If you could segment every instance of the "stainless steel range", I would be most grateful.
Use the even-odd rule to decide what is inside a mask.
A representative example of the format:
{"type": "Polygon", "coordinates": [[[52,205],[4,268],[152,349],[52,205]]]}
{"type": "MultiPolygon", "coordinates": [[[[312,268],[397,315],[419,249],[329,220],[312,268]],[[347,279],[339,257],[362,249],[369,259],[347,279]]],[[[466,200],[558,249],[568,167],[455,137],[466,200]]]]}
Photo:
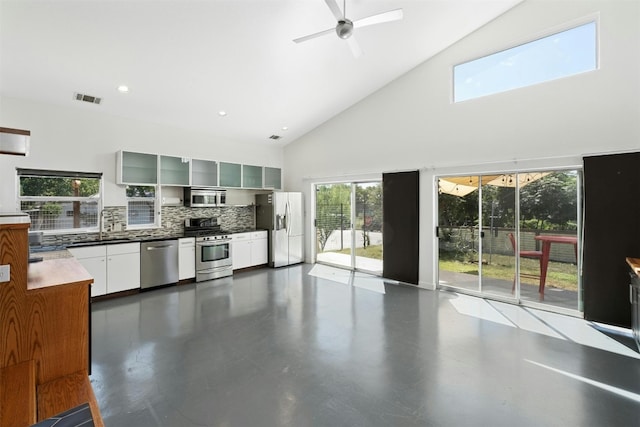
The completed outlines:
{"type": "Polygon", "coordinates": [[[196,238],[196,282],[215,279],[229,276],[233,274],[232,261],[231,238],[220,227],[216,218],[192,218],[185,220],[185,236],[196,238]]]}

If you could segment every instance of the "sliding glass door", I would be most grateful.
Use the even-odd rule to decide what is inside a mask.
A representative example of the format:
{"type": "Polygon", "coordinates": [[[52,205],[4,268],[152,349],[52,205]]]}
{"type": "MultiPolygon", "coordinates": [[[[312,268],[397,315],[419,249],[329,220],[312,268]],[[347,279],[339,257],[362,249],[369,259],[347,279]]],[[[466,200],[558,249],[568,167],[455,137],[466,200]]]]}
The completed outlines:
{"type": "Polygon", "coordinates": [[[582,310],[582,299],[579,272],[580,186],[580,173],[574,170],[470,176],[444,176],[439,179],[438,214],[439,239],[438,266],[439,282],[441,286],[490,297],[528,303],[552,305],[559,309],[582,310]]]}
{"type": "Polygon", "coordinates": [[[480,284],[482,292],[487,295],[497,295],[503,298],[516,298],[515,278],[517,266],[517,260],[514,256],[513,249],[510,244],[510,235],[513,234],[516,215],[516,185],[510,185],[508,177],[490,175],[483,177],[480,191],[481,201],[481,233],[482,254],[480,258],[481,266],[480,284]]]}
{"type": "Polygon", "coordinates": [[[316,261],[343,267],[351,267],[352,261],[351,211],[352,201],[350,184],[340,183],[336,184],[316,184],[315,228],[316,232],[316,261]]]}
{"type": "Polygon", "coordinates": [[[380,181],[370,182],[317,184],[315,188],[315,220],[316,242],[316,261],[323,263],[354,270],[360,270],[376,274],[382,274],[382,187],[380,181]]]}

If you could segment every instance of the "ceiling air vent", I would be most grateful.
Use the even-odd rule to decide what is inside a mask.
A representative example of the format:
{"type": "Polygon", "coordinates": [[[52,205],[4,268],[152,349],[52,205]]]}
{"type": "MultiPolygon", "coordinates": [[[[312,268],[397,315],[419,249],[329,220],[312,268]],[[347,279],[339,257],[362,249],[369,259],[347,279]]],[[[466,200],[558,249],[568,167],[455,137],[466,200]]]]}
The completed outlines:
{"type": "Polygon", "coordinates": [[[277,140],[283,137],[280,137],[282,136],[277,135],[272,135],[268,138],[273,140],[277,140]]]}
{"type": "Polygon", "coordinates": [[[74,93],[74,99],[80,101],[82,101],[95,104],[100,104],[101,102],[101,98],[85,94],[78,93],[74,93]]]}

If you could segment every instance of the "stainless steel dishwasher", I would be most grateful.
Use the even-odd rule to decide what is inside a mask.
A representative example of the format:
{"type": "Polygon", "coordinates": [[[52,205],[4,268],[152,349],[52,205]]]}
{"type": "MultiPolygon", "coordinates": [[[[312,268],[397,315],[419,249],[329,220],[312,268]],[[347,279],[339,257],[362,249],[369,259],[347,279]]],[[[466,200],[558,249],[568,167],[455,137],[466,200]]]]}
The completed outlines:
{"type": "Polygon", "coordinates": [[[177,283],[179,279],[178,268],[178,240],[163,240],[161,241],[145,242],[141,243],[140,258],[141,289],[143,289],[170,284],[177,283]]]}

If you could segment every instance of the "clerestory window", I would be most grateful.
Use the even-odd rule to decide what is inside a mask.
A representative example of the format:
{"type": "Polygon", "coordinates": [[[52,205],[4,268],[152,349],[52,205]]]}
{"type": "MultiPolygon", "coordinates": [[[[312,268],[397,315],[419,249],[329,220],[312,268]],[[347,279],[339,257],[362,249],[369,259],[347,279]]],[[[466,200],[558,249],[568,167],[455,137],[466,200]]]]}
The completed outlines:
{"type": "Polygon", "coordinates": [[[597,68],[597,24],[593,21],[549,36],[455,66],[453,70],[454,102],[459,102],[533,85],[594,70],[597,68]]]}

